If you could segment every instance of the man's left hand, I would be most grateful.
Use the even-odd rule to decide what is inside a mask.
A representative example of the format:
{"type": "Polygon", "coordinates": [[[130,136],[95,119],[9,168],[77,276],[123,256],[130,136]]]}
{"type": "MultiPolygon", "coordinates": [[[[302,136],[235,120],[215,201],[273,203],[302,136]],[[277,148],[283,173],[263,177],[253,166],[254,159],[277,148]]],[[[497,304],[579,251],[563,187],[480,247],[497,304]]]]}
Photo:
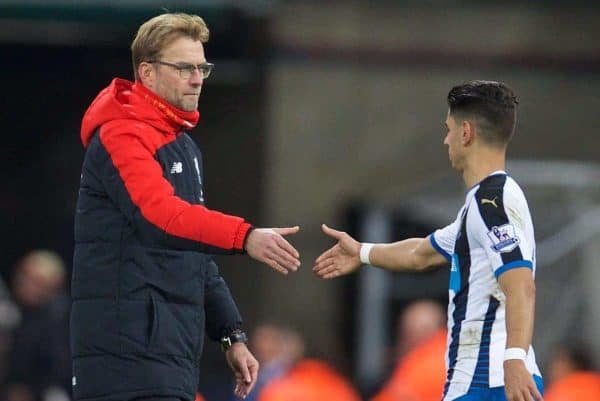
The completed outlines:
{"type": "Polygon", "coordinates": [[[235,386],[234,393],[237,397],[244,398],[248,395],[256,383],[259,368],[259,364],[243,342],[238,342],[231,345],[231,346],[225,353],[227,361],[235,376],[236,385],[235,386]]]}
{"type": "Polygon", "coordinates": [[[504,382],[507,401],[543,401],[543,397],[538,390],[530,372],[526,368],[524,362],[521,360],[516,359],[504,361],[504,382]]]}

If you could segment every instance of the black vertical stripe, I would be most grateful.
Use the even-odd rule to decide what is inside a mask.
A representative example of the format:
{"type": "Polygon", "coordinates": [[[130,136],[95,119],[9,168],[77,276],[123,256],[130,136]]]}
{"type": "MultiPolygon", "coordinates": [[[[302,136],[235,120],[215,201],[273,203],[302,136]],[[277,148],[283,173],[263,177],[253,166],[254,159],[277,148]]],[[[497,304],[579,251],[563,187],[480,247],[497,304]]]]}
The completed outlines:
{"type": "Polygon", "coordinates": [[[492,328],[496,318],[496,312],[500,304],[498,300],[492,297],[490,297],[488,308],[486,313],[481,335],[480,346],[477,363],[475,369],[470,388],[480,387],[478,388],[489,388],[490,353],[491,335],[492,328]]]}
{"type": "MultiPolygon", "coordinates": [[[[496,174],[488,177],[482,181],[479,188],[475,194],[476,201],[479,212],[488,230],[492,231],[493,227],[498,227],[510,222],[505,210],[503,201],[504,189],[507,178],[505,174],[496,174]],[[493,201],[493,204],[488,201],[493,201]]],[[[501,252],[500,255],[504,265],[514,261],[523,260],[522,252],[518,246],[510,252],[501,252]]]]}
{"type": "Polygon", "coordinates": [[[470,252],[466,224],[468,209],[465,207],[461,222],[461,226],[455,244],[455,254],[458,259],[457,268],[459,269],[461,277],[461,284],[460,289],[455,295],[453,299],[454,307],[453,318],[454,324],[451,331],[451,341],[448,351],[449,366],[447,374],[447,380],[444,389],[444,396],[446,395],[453,376],[458,354],[460,333],[463,322],[466,316],[467,303],[469,288],[469,279],[471,263],[470,252]]]}

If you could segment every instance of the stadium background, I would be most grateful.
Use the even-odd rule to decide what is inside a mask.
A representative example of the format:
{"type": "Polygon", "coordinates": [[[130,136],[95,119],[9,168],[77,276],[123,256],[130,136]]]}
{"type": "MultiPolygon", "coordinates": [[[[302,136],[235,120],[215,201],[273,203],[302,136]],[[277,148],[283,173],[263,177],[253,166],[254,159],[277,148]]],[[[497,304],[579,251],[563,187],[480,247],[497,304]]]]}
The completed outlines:
{"type": "MultiPolygon", "coordinates": [[[[212,32],[206,55],[217,67],[204,87],[200,103],[202,122],[192,133],[204,152],[208,206],[245,217],[261,226],[301,225],[302,232],[291,240],[302,253],[302,271],[284,278],[242,256],[217,259],[250,329],[260,321],[275,320],[302,330],[311,354],[323,357],[365,389],[378,367],[366,372],[358,348],[365,329],[361,309],[369,297],[379,298],[381,330],[370,345],[376,360],[390,340],[392,316],[414,297],[445,298],[445,273],[417,277],[392,275],[390,286],[365,288],[366,273],[323,283],[309,272],[315,257],[332,243],[318,231],[321,222],[369,236],[369,216],[389,223],[372,235],[395,240],[412,233],[423,233],[452,220],[461,203],[461,180],[449,167],[443,141],[447,91],[452,85],[473,78],[500,80],[512,84],[520,99],[518,128],[509,155],[519,173],[527,177],[523,186],[530,197],[539,240],[554,239],[554,245],[575,244],[539,270],[536,343],[541,364],[547,363],[555,342],[584,340],[593,344],[596,361],[600,356],[600,273],[599,224],[600,190],[600,6],[594,1],[481,2],[477,1],[152,1],[0,1],[0,70],[3,140],[0,155],[3,195],[0,200],[2,277],[10,284],[13,266],[25,252],[39,247],[55,250],[70,264],[73,244],[72,225],[83,151],[78,137],[81,115],[98,91],[115,76],[132,78],[128,46],[139,24],[164,9],[197,13],[205,18],[212,32]],[[581,219],[585,235],[575,226],[556,237],[552,236],[581,219]]],[[[229,384],[230,376],[216,346],[207,345],[203,362],[203,385],[229,384]]]]}

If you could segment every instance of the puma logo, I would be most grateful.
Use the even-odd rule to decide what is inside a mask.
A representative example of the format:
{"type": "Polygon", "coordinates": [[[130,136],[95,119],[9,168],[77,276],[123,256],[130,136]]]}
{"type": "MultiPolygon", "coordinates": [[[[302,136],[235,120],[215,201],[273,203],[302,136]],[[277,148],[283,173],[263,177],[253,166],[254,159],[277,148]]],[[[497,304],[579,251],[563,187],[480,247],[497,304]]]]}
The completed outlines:
{"type": "Polygon", "coordinates": [[[497,198],[498,197],[494,197],[492,200],[484,198],[481,199],[481,205],[490,204],[497,208],[499,206],[496,204],[497,198]]]}

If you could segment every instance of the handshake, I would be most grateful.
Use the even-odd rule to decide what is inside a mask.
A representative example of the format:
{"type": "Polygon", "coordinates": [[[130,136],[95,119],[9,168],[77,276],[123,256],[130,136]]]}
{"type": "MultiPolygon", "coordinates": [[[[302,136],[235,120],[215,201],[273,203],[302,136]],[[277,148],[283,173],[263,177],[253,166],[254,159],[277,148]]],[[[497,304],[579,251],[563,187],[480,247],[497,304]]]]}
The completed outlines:
{"type": "MultiPolygon", "coordinates": [[[[257,228],[252,230],[246,238],[244,247],[249,256],[258,261],[266,264],[282,274],[286,274],[290,271],[295,271],[300,267],[299,252],[283,237],[299,232],[299,226],[280,228],[257,228]]],[[[337,240],[336,244],[319,256],[314,263],[313,272],[318,276],[325,279],[337,277],[354,271],[361,266],[360,253],[361,244],[346,233],[332,229],[323,224],[321,228],[325,234],[337,240]]]]}

